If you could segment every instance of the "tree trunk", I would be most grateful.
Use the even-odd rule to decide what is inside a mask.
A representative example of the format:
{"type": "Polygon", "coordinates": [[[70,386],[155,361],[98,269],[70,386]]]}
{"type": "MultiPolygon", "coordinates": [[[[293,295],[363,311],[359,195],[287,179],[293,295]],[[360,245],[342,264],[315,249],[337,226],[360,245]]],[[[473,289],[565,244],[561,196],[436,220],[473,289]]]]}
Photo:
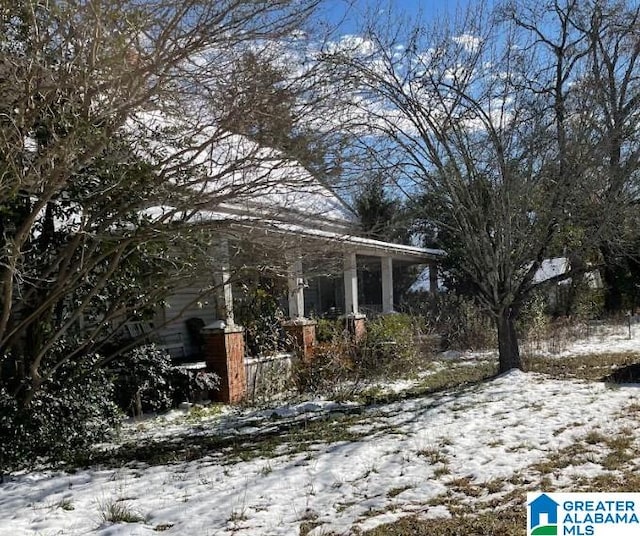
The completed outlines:
{"type": "Polygon", "coordinates": [[[612,314],[620,311],[622,307],[622,293],[620,287],[620,279],[619,275],[620,269],[616,264],[616,260],[614,255],[608,246],[602,246],[600,250],[603,258],[604,266],[602,273],[605,294],[604,297],[604,308],[607,313],[612,314]]]}
{"type": "Polygon", "coordinates": [[[515,328],[515,315],[513,309],[508,308],[501,311],[496,318],[496,322],[498,335],[499,355],[499,372],[502,373],[515,368],[521,369],[523,368],[520,356],[517,336],[515,328]]]}

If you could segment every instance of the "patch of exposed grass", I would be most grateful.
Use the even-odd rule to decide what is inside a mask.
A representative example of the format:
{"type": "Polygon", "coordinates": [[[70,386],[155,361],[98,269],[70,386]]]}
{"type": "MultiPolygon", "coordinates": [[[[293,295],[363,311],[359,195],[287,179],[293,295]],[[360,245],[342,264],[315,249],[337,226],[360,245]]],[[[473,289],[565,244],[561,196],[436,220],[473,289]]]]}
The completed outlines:
{"type": "Polygon", "coordinates": [[[161,532],[166,531],[170,529],[175,525],[171,523],[162,523],[157,525],[152,529],[157,532],[161,532]]]}
{"type": "Polygon", "coordinates": [[[223,412],[225,405],[218,403],[203,406],[199,405],[195,405],[190,408],[184,419],[188,422],[197,422],[202,420],[220,416],[223,412]]]}
{"type": "Polygon", "coordinates": [[[330,443],[342,441],[352,442],[369,435],[370,431],[354,429],[351,426],[362,422],[361,409],[357,407],[353,413],[331,418],[327,415],[320,415],[306,421],[296,420],[281,423],[276,427],[271,427],[254,435],[241,436],[197,435],[188,435],[160,441],[151,441],[143,443],[131,442],[121,445],[119,449],[107,452],[90,452],[82,465],[93,465],[97,464],[109,467],[120,467],[134,460],[151,465],[162,465],[174,463],[189,462],[211,454],[217,456],[219,463],[233,463],[261,458],[271,458],[303,452],[320,443],[330,443]]]}
{"type": "Polygon", "coordinates": [[[505,480],[496,478],[486,482],[484,486],[487,491],[491,494],[501,492],[506,485],[505,480]]]}
{"type": "Polygon", "coordinates": [[[640,403],[635,402],[626,407],[625,409],[625,413],[630,416],[638,416],[639,413],[640,415],[640,403]]]}
{"type": "Polygon", "coordinates": [[[463,477],[450,480],[447,483],[451,491],[463,494],[472,497],[479,497],[482,493],[482,489],[477,485],[472,483],[472,477],[463,477]]]}
{"type": "Polygon", "coordinates": [[[520,509],[512,508],[490,512],[486,512],[476,515],[456,515],[450,518],[436,519],[421,519],[417,517],[410,517],[404,518],[394,523],[383,525],[363,534],[363,536],[491,536],[524,536],[526,532],[526,522],[525,507],[520,509]]]}
{"type": "Polygon", "coordinates": [[[547,458],[537,462],[530,467],[542,475],[549,475],[572,465],[580,465],[586,461],[584,456],[587,451],[582,447],[577,446],[573,446],[552,454],[547,458]],[[573,452],[575,456],[570,455],[573,452]]]}
{"type": "Polygon", "coordinates": [[[244,509],[245,508],[238,510],[233,510],[229,518],[229,523],[236,523],[244,521],[246,521],[248,518],[244,509]]]}
{"type": "Polygon", "coordinates": [[[306,536],[314,529],[322,525],[323,524],[315,521],[304,521],[300,524],[299,535],[300,536],[306,536]]]}
{"type": "Polygon", "coordinates": [[[98,503],[98,508],[101,520],[104,523],[109,523],[113,524],[122,523],[141,523],[146,522],[146,517],[143,516],[138,512],[134,510],[122,500],[118,499],[114,500],[110,500],[98,503]]]}
{"type": "Polygon", "coordinates": [[[75,508],[71,499],[67,498],[62,498],[56,505],[56,507],[66,511],[71,511],[75,510],[75,508]]]}
{"type": "Polygon", "coordinates": [[[440,464],[438,463],[446,464],[448,461],[447,457],[441,452],[439,448],[428,448],[417,451],[417,455],[424,457],[432,464],[440,464]]]}
{"type": "Polygon", "coordinates": [[[607,437],[600,432],[596,430],[591,430],[582,440],[588,444],[593,445],[601,443],[605,443],[607,441],[607,437]]]}
{"type": "Polygon", "coordinates": [[[575,479],[572,485],[572,490],[590,492],[636,492],[640,487],[640,473],[632,469],[627,468],[626,471],[610,472],[596,476],[592,478],[580,477],[575,479]]]}
{"type": "Polygon", "coordinates": [[[443,476],[445,476],[451,473],[450,467],[445,464],[441,464],[443,465],[440,465],[434,469],[434,474],[435,478],[439,478],[443,476]]]}
{"type": "Polygon", "coordinates": [[[413,487],[409,485],[405,485],[403,486],[395,487],[390,489],[387,493],[387,497],[392,498],[393,498],[405,491],[412,488],[413,487]]]}
{"type": "Polygon", "coordinates": [[[636,363],[640,360],[640,354],[632,352],[622,352],[620,353],[600,353],[592,355],[582,355],[565,357],[561,359],[550,357],[529,357],[525,359],[525,368],[529,371],[543,373],[558,379],[582,379],[592,381],[599,381],[609,376],[613,368],[621,368],[636,363]]]}
{"type": "Polygon", "coordinates": [[[602,461],[602,466],[606,469],[611,471],[624,469],[628,462],[636,458],[638,453],[633,450],[633,439],[632,432],[627,429],[622,429],[620,433],[605,440],[607,446],[610,450],[602,461]]]}

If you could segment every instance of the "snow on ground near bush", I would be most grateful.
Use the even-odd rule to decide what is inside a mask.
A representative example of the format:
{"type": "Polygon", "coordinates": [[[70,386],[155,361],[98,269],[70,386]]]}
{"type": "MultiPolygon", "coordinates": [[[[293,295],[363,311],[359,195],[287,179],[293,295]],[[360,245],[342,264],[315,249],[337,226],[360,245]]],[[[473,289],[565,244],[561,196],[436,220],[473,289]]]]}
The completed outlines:
{"type": "MultiPolygon", "coordinates": [[[[367,409],[348,424],[351,432],[363,434],[360,440],[323,443],[322,438],[308,451],[229,463],[213,455],[189,462],[152,466],[138,464],[116,469],[89,469],[72,473],[36,472],[10,477],[0,488],[0,535],[78,535],[90,532],[102,535],[141,535],[165,528],[167,534],[228,535],[296,535],[303,521],[313,520],[320,525],[309,534],[318,536],[333,531],[339,534],[357,527],[365,529],[413,512],[425,516],[447,516],[445,506],[428,506],[430,500],[447,491],[447,482],[464,477],[477,484],[510,477],[595,429],[608,438],[626,428],[637,431],[637,423],[622,413],[629,405],[640,402],[639,386],[608,387],[605,383],[552,380],[543,376],[515,371],[478,385],[367,409]],[[135,523],[110,523],[103,520],[108,511],[118,510],[141,518],[135,523]]],[[[168,433],[253,435],[275,427],[271,410],[240,413],[226,412],[197,424],[159,419],[146,422],[138,440],[150,440],[157,424],[156,440],[166,439],[168,433]]],[[[280,409],[279,418],[294,420],[330,413],[326,426],[347,427],[341,416],[351,408],[320,401],[280,409]]],[[[604,471],[596,462],[583,467],[588,476],[604,471]]],[[[596,454],[604,445],[592,445],[596,454]]],[[[608,345],[607,352],[615,351],[615,344],[608,345]]]]}

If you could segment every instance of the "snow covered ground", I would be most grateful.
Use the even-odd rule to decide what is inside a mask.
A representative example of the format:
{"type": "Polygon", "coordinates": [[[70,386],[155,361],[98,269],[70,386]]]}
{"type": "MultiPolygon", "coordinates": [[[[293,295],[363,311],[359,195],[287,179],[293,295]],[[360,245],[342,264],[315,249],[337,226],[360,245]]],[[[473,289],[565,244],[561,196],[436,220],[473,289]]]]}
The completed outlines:
{"type": "MultiPolygon", "coordinates": [[[[0,486],[0,535],[142,535],[164,530],[168,534],[229,535],[297,535],[303,523],[313,522],[312,536],[347,533],[355,528],[364,530],[414,512],[426,517],[449,516],[449,510],[437,500],[457,483],[465,481],[484,490],[479,498],[462,497],[463,502],[505,497],[521,481],[536,483],[541,478],[533,466],[596,430],[603,438],[632,433],[635,445],[640,439],[637,423],[628,408],[640,406],[639,385],[612,387],[600,382],[562,381],[531,373],[512,372],[481,384],[364,409],[320,400],[266,411],[227,410],[194,422],[177,413],[129,427],[124,437],[141,441],[163,441],[176,436],[217,436],[241,440],[277,432],[283,423],[292,426],[322,418],[324,434],[311,444],[295,448],[298,435],[292,434],[269,453],[259,453],[244,461],[214,452],[190,461],[152,465],[137,463],[118,468],[96,468],[69,473],[44,471],[13,476],[0,486]],[[113,523],[105,520],[116,514],[137,522],[113,523]]],[[[594,476],[608,471],[601,463],[607,444],[592,441],[589,459],[554,472],[553,486],[570,489],[575,475],[594,476]]],[[[579,342],[573,355],[601,351],[640,351],[640,332],[631,338],[616,337],[579,342]]]]}

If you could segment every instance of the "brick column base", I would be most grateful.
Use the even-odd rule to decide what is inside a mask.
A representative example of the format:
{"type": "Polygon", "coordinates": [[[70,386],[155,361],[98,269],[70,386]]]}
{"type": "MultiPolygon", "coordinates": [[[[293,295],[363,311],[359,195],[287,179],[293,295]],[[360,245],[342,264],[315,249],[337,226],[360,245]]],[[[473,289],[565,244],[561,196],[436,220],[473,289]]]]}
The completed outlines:
{"type": "Polygon", "coordinates": [[[346,330],[350,333],[354,341],[355,342],[359,342],[365,338],[366,334],[366,315],[362,314],[350,314],[345,317],[346,330]]]}
{"type": "Polygon", "coordinates": [[[296,319],[284,323],[283,326],[288,335],[292,337],[303,361],[307,361],[312,358],[316,341],[316,322],[308,319],[296,319]]]}
{"type": "Polygon", "coordinates": [[[221,321],[202,328],[204,343],[204,354],[208,371],[216,373],[220,378],[220,389],[212,394],[212,399],[226,403],[236,403],[242,401],[247,393],[247,383],[244,359],[245,348],[244,343],[243,328],[239,326],[225,326],[221,321]]]}

